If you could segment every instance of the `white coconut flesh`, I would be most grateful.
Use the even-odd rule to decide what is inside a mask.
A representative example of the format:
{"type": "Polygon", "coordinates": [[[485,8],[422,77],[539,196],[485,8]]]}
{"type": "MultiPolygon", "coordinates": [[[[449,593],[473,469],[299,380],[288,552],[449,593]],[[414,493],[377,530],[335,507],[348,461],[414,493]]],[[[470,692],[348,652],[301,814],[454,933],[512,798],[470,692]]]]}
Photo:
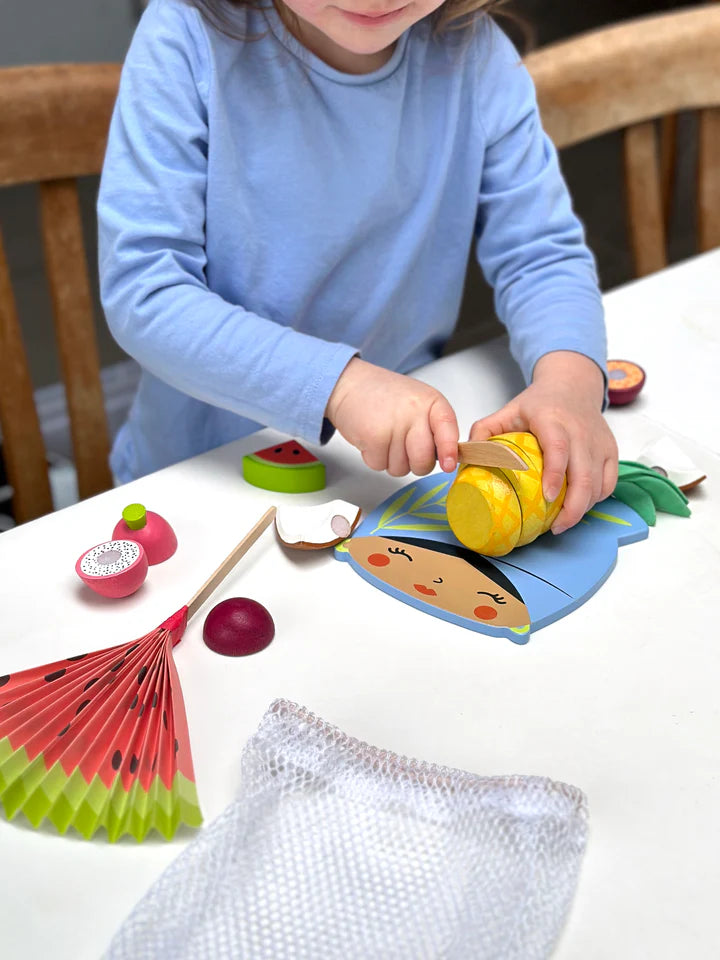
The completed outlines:
{"type": "Polygon", "coordinates": [[[705,474],[679,446],[669,436],[665,436],[648,444],[637,458],[639,462],[665,476],[682,489],[686,487],[690,488],[705,479],[705,474]]]}
{"type": "Polygon", "coordinates": [[[113,540],[101,544],[91,549],[84,555],[80,563],[80,570],[84,575],[94,577],[107,577],[116,575],[133,566],[140,557],[140,547],[137,543],[127,540],[113,540]]]}
{"type": "Polygon", "coordinates": [[[334,545],[349,537],[357,523],[361,512],[358,506],[342,500],[334,500],[322,504],[298,507],[287,506],[279,507],[276,514],[275,522],[278,535],[283,542],[289,545],[304,544],[321,547],[334,545]]]}

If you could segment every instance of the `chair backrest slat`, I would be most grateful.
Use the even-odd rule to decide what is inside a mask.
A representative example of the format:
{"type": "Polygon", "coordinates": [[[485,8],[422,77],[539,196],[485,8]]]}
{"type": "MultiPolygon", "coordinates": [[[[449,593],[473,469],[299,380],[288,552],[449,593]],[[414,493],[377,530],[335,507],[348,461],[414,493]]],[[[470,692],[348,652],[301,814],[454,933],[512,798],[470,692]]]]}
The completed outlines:
{"type": "Polygon", "coordinates": [[[661,269],[667,265],[664,216],[655,122],[649,121],[627,128],[624,133],[625,177],[626,181],[627,212],[637,276],[643,276],[661,269]]]}
{"type": "Polygon", "coordinates": [[[16,521],[21,522],[50,512],[53,507],[44,445],[34,401],[32,386],[3,244],[0,233],[0,425],[3,437],[3,453],[8,480],[14,489],[13,505],[16,521]]]}
{"type": "Polygon", "coordinates": [[[528,54],[525,62],[535,82],[544,125],[557,147],[562,148],[613,131],[669,114],[720,104],[720,71],[717,66],[720,40],[720,4],[712,3],[680,11],[627,21],[543,47],[528,54]]]}
{"type": "Polygon", "coordinates": [[[112,487],[112,476],[108,465],[109,439],[100,374],[100,367],[76,181],[65,179],[40,183],[41,219],[47,273],[53,307],[56,334],[70,420],[79,495],[82,499],[112,487]]]}
{"type": "Polygon", "coordinates": [[[720,99],[720,2],[623,22],[541,48],[524,58],[534,80],[545,130],[559,149],[614,131],[628,130],[625,140],[626,174],[631,245],[634,252],[636,273],[640,276],[666,265],[666,227],[669,219],[675,168],[675,116],[682,111],[699,111],[698,220],[698,250],[706,250],[720,244],[720,138],[717,115],[720,99]],[[649,123],[663,118],[662,135],[659,146],[649,123]]]}
{"type": "Polygon", "coordinates": [[[706,108],[700,112],[698,152],[698,242],[700,251],[707,251],[720,245],[720,107],[706,108]]]}
{"type": "Polygon", "coordinates": [[[0,86],[0,186],[98,174],[102,165],[109,122],[119,82],[120,65],[102,64],[58,64],[3,68],[0,86]]]}

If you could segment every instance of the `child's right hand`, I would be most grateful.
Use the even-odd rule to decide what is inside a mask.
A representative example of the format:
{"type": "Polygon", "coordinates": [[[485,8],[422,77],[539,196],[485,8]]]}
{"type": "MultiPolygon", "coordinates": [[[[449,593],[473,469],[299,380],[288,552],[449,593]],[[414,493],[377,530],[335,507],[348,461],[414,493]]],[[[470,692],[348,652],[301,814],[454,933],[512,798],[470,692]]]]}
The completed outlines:
{"type": "Polygon", "coordinates": [[[386,470],[391,476],[404,476],[409,472],[425,476],[434,469],[437,460],[444,471],[451,472],[457,465],[459,430],[455,413],[446,398],[434,388],[408,376],[392,372],[354,357],[348,364],[337,382],[328,402],[326,416],[344,438],[359,450],[365,463],[374,470],[386,470]]]}

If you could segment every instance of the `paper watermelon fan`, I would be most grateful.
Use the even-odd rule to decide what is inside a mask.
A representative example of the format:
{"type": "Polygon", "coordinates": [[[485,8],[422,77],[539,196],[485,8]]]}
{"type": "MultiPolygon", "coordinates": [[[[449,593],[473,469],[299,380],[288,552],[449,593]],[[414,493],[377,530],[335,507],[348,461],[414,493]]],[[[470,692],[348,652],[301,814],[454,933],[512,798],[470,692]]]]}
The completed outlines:
{"type": "Polygon", "coordinates": [[[196,827],[202,822],[195,783],[187,722],[181,688],[172,653],[190,619],[275,517],[275,508],[270,508],[187,604],[143,637],[120,645],[0,677],[0,802],[9,820],[21,811],[35,828],[47,819],[63,834],[71,826],[88,839],[103,826],[111,842],[128,833],[141,841],[153,828],[170,840],[181,823],[196,827]]]}

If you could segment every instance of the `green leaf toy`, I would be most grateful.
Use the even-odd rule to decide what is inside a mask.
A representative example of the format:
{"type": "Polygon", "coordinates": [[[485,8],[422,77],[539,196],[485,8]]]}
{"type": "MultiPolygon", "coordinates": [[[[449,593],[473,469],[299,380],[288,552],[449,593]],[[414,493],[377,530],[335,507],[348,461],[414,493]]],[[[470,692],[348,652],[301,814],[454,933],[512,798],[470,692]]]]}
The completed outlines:
{"type": "Polygon", "coordinates": [[[618,481],[612,495],[616,499],[631,507],[642,517],[649,526],[655,525],[657,510],[686,518],[692,514],[688,504],[688,499],[676,484],[653,469],[635,461],[619,460],[618,481]]]}

